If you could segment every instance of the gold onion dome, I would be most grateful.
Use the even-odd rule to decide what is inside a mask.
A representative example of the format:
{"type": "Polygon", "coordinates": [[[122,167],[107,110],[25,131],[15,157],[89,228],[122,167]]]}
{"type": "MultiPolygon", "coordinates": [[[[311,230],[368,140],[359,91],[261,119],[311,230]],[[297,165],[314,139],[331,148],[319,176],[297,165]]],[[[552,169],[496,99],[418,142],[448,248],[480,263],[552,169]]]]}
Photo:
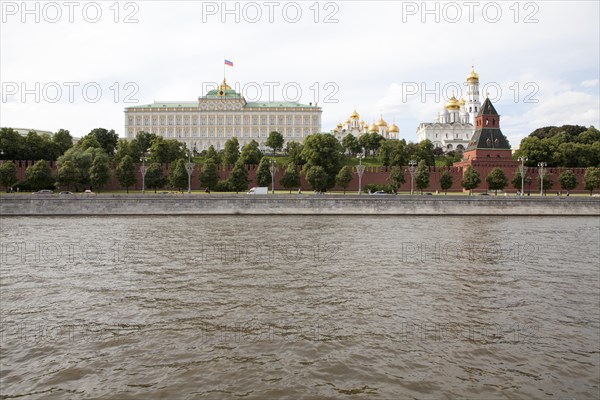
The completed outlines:
{"type": "Polygon", "coordinates": [[[350,119],[359,119],[360,117],[360,116],[356,111],[355,109],[351,115],[350,114],[350,119]]]}
{"type": "Polygon", "coordinates": [[[474,66],[472,66],[472,70],[471,71],[467,77],[467,82],[478,82],[479,80],[479,76],[474,70],[474,66]]]}
{"type": "Polygon", "coordinates": [[[380,120],[375,124],[380,127],[384,126],[386,127],[388,126],[387,122],[384,121],[382,117],[383,116],[380,116],[380,120]]]}
{"type": "Polygon", "coordinates": [[[445,107],[448,110],[457,110],[460,108],[460,104],[458,100],[456,99],[454,95],[453,95],[446,104],[445,107]]]}
{"type": "Polygon", "coordinates": [[[377,125],[376,126],[374,122],[373,124],[368,127],[368,133],[376,133],[378,132],[378,128],[377,125]]]}
{"type": "Polygon", "coordinates": [[[350,123],[350,119],[347,119],[345,122],[345,124],[349,124],[350,123]]]}
{"type": "Polygon", "coordinates": [[[363,121],[365,120],[361,120],[359,124],[362,126],[366,125],[367,124],[363,121]]]}
{"type": "Polygon", "coordinates": [[[461,101],[460,99],[459,104],[461,107],[465,105],[466,102],[464,98],[461,97],[461,101]]]}
{"type": "Polygon", "coordinates": [[[397,125],[393,124],[391,126],[390,124],[389,131],[391,133],[399,133],[399,127],[397,125]]]}
{"type": "Polygon", "coordinates": [[[340,123],[336,126],[339,128],[342,128],[343,127],[342,123],[340,123]]]}

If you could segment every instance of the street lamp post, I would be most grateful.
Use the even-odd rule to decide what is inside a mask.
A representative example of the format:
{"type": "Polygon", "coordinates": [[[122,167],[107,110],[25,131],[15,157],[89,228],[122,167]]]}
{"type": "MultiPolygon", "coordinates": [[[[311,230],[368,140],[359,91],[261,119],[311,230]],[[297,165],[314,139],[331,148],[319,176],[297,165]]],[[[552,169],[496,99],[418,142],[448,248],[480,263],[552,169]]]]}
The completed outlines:
{"type": "Polygon", "coordinates": [[[356,168],[357,173],[359,178],[359,188],[358,195],[362,194],[362,177],[364,172],[366,168],[362,163],[362,159],[364,158],[364,150],[363,148],[363,152],[357,155],[357,158],[359,158],[359,164],[356,168]]]}
{"type": "Polygon", "coordinates": [[[194,144],[193,149],[188,150],[188,162],[186,166],[186,168],[188,175],[188,194],[191,194],[191,178],[195,165],[195,164],[191,162],[191,155],[193,151],[194,153],[196,148],[194,144]]]}
{"type": "Polygon", "coordinates": [[[142,193],[145,194],[145,176],[147,172],[148,168],[148,167],[145,166],[146,156],[146,154],[145,151],[140,159],[141,162],[142,160],[142,166],[140,169],[140,170],[142,177],[142,185],[143,183],[142,189],[142,193]]]}
{"type": "Polygon", "coordinates": [[[271,174],[272,180],[272,194],[275,194],[274,181],[275,176],[277,169],[276,161],[273,159],[271,159],[270,162],[269,170],[271,174]]]}
{"type": "Polygon", "coordinates": [[[547,165],[547,163],[545,162],[539,162],[538,165],[539,169],[538,171],[540,178],[540,196],[543,196],[543,189],[544,173],[544,169],[547,165]]]}
{"type": "Polygon", "coordinates": [[[411,177],[411,195],[413,195],[414,179],[414,177],[416,169],[417,162],[414,160],[410,160],[409,163],[409,170],[411,177]]]}
{"type": "Polygon", "coordinates": [[[523,156],[521,157],[519,157],[518,160],[521,161],[520,171],[521,177],[521,191],[520,195],[523,196],[524,194],[524,179],[526,172],[527,168],[524,166],[524,162],[527,161],[527,158],[523,156]]]}

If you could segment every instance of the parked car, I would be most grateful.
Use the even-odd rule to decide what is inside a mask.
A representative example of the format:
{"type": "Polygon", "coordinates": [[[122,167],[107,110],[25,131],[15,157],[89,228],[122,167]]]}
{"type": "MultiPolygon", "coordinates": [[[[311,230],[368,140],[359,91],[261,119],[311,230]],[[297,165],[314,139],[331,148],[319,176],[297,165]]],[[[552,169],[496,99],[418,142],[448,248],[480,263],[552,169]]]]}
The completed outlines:
{"type": "Polygon", "coordinates": [[[68,191],[62,191],[58,194],[61,195],[69,195],[73,194],[72,192],[68,191]]]}
{"type": "Polygon", "coordinates": [[[387,195],[387,193],[385,191],[381,190],[371,193],[373,195],[387,195]]]}
{"type": "Polygon", "coordinates": [[[44,190],[40,190],[36,192],[34,193],[36,194],[52,194],[54,193],[53,190],[43,189],[44,190]]]}
{"type": "Polygon", "coordinates": [[[87,189],[82,193],[87,194],[93,194],[91,195],[95,194],[92,190],[87,189]]]}
{"type": "Polygon", "coordinates": [[[480,196],[489,196],[489,194],[487,193],[480,193],[480,196]]]}

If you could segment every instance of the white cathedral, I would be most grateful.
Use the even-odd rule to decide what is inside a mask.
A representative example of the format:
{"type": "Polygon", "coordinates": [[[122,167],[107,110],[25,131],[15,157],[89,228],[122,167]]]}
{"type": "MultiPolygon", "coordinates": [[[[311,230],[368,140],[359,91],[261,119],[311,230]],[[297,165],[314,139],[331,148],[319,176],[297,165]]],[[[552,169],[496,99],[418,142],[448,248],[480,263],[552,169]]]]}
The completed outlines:
{"type": "Polygon", "coordinates": [[[419,142],[428,139],[433,143],[435,148],[441,148],[445,152],[456,150],[464,151],[467,147],[475,130],[475,118],[479,111],[481,106],[479,99],[479,75],[472,69],[466,80],[467,91],[466,92],[467,98],[459,100],[453,95],[446,104],[443,111],[440,111],[434,122],[428,123],[421,123],[417,129],[417,138],[419,142]]]}
{"type": "Polygon", "coordinates": [[[357,138],[362,135],[365,134],[377,133],[387,139],[399,139],[399,128],[394,122],[390,125],[384,120],[382,115],[380,115],[380,120],[369,125],[362,120],[360,120],[360,115],[354,110],[347,120],[343,123],[339,123],[330,133],[340,141],[346,136],[350,134],[357,138]]]}

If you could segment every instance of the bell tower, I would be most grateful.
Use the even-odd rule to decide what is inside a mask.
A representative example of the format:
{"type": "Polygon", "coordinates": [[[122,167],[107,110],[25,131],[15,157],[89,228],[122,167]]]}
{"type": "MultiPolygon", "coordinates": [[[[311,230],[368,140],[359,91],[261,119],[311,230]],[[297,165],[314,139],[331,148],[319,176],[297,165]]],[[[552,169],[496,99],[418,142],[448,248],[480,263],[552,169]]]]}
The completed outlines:
{"type": "Polygon", "coordinates": [[[481,105],[479,99],[479,76],[474,70],[474,66],[472,66],[472,70],[467,77],[466,81],[467,89],[467,98],[465,104],[465,110],[468,115],[468,122],[475,126],[475,120],[480,110],[481,105]]]}

